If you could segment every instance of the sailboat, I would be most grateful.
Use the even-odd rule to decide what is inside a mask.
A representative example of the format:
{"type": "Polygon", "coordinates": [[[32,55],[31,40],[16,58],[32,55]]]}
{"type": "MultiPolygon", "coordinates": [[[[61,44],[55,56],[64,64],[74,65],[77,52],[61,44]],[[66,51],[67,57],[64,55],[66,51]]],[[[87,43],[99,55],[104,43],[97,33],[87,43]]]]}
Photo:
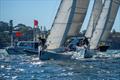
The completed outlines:
{"type": "Polygon", "coordinates": [[[103,33],[103,36],[102,36],[100,41],[106,43],[107,40],[109,36],[110,32],[111,31],[116,17],[118,10],[118,9],[120,5],[120,1],[116,0],[113,0],[112,4],[110,5],[112,6],[110,12],[109,11],[109,16],[107,20],[107,22],[105,26],[106,26],[103,33]]]}
{"type": "MultiPolygon", "coordinates": [[[[84,20],[85,16],[87,12],[87,9],[89,4],[89,0],[61,0],[60,6],[58,10],[52,26],[50,33],[49,37],[48,35],[46,46],[47,44],[47,49],[43,51],[42,50],[43,54],[40,55],[40,59],[49,59],[54,57],[54,59],[56,59],[62,55],[62,59],[63,59],[63,55],[64,55],[66,54],[64,54],[61,53],[65,51],[65,49],[64,45],[68,37],[76,35],[79,33],[81,27],[84,20]]],[[[66,60],[67,58],[71,58],[69,57],[66,58],[66,56],[65,57],[66,60]]],[[[65,55],[67,55],[68,56],[68,54],[65,55]]]]}
{"type": "Polygon", "coordinates": [[[107,50],[109,46],[107,45],[102,45],[104,44],[100,45],[99,44],[104,41],[104,43],[107,39],[113,26],[114,20],[115,22],[115,17],[116,17],[119,6],[118,1],[116,0],[105,0],[105,1],[101,14],[96,26],[96,27],[93,33],[92,37],[90,41],[90,49],[95,49],[99,48],[100,51],[106,51],[107,50]]]}
{"type": "MultiPolygon", "coordinates": [[[[75,36],[77,33],[78,31],[76,30],[81,28],[80,23],[76,24],[77,21],[74,20],[77,20],[82,23],[84,19],[83,17],[85,16],[85,14],[80,14],[78,15],[75,12],[76,12],[76,9],[79,13],[79,10],[84,9],[86,13],[89,2],[89,0],[62,0],[56,16],[54,21],[49,37],[48,35],[47,44],[48,46],[46,50],[42,51],[39,57],[40,57],[41,60],[43,60],[56,59],[54,60],[60,59],[64,60],[65,59],[72,59],[70,58],[74,55],[74,51],[72,54],[64,53],[65,49],[64,46],[63,48],[65,42],[67,38],[67,37],[71,36],[75,36]],[[80,2],[86,3],[84,4],[80,4],[83,5],[87,8],[81,8],[83,7],[77,9],[76,5],[80,5],[77,2],[78,1],[82,1],[80,2]],[[78,16],[78,18],[80,19],[74,18],[78,16]],[[74,30],[74,26],[77,26],[76,27],[74,30]],[[83,16],[82,17],[79,17],[79,16],[83,16]],[[67,7],[66,5],[67,3],[67,7]],[[72,30],[73,28],[73,32],[72,30]],[[86,4],[86,7],[85,5],[86,4]]],[[[109,22],[111,19],[112,15],[113,15],[113,19],[112,23],[113,23],[118,10],[118,5],[115,5],[116,2],[117,4],[117,0],[95,0],[94,5],[93,12],[92,12],[90,21],[89,26],[87,29],[87,31],[85,36],[90,37],[89,43],[90,41],[90,43],[88,47],[83,49],[84,51],[84,58],[89,58],[93,56],[100,42],[101,40],[102,42],[102,35],[103,37],[105,33],[106,35],[106,30],[108,30],[109,22]],[[115,7],[115,13],[116,14],[112,14],[113,9],[114,10],[115,7]],[[91,24],[94,22],[94,23],[92,26],[91,24]],[[87,34],[90,32],[90,35],[87,34]]],[[[112,27],[112,24],[109,25],[112,27]]],[[[108,33],[107,31],[107,35],[109,35],[108,33]]],[[[103,39],[105,39],[104,37],[103,39]]],[[[110,29],[109,30],[110,32],[110,29]]]]}

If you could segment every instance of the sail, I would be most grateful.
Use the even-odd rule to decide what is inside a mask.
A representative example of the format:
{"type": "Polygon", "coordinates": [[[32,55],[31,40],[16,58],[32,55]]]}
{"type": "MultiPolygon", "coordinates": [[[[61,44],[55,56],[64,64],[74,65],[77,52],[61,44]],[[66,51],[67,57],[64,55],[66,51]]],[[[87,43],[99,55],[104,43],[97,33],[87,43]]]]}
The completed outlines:
{"type": "Polygon", "coordinates": [[[106,26],[102,37],[101,40],[103,42],[105,42],[108,38],[114,23],[115,19],[116,16],[120,5],[120,0],[113,0],[112,4],[111,7],[112,5],[110,12],[107,22],[105,26],[106,26]]]}
{"type": "Polygon", "coordinates": [[[102,4],[104,4],[105,0],[102,0],[102,4]]]}
{"type": "Polygon", "coordinates": [[[82,24],[85,18],[85,14],[86,15],[89,3],[90,0],[74,0],[76,1],[75,10],[73,14],[74,14],[74,16],[72,20],[72,21],[69,32],[68,31],[68,36],[74,36],[79,34],[82,24]]]}
{"type": "MultiPolygon", "coordinates": [[[[77,32],[76,30],[78,29],[79,25],[79,23],[77,23],[83,19],[81,19],[83,15],[78,16],[80,15],[78,15],[80,11],[80,13],[84,13],[86,12],[86,8],[88,7],[84,7],[84,6],[88,5],[84,3],[88,3],[89,0],[62,0],[56,16],[51,29],[50,34],[48,37],[47,42],[48,46],[47,49],[56,49],[61,47],[61,45],[62,47],[66,39],[68,33],[70,29],[70,25],[71,26],[74,26],[75,29],[72,30],[75,31],[71,33],[77,32]],[[83,11],[82,9],[83,7],[83,11]],[[82,8],[79,8],[80,7],[82,8]]],[[[72,29],[74,27],[71,27],[72,29]]],[[[80,23],[81,25],[81,22],[80,23]]]]}
{"type": "Polygon", "coordinates": [[[92,11],[88,25],[87,30],[85,34],[85,35],[87,38],[91,38],[94,30],[97,24],[98,20],[100,16],[101,10],[102,12],[102,7],[103,5],[102,0],[95,0],[94,3],[92,11]]]}
{"type": "Polygon", "coordinates": [[[103,8],[101,13],[97,24],[94,32],[93,31],[93,35],[90,42],[90,49],[96,49],[98,44],[100,40],[105,27],[105,26],[108,16],[111,6],[111,4],[112,0],[105,0],[105,4],[104,2],[103,8]]]}
{"type": "Polygon", "coordinates": [[[70,16],[72,16],[71,13],[72,9],[71,6],[72,8],[75,3],[73,1],[75,0],[62,0],[59,8],[56,16],[51,29],[50,34],[48,37],[47,42],[48,46],[47,49],[53,49],[58,48],[62,45],[60,44],[64,44],[60,42],[63,42],[64,38],[62,37],[65,37],[66,32],[67,34],[66,29],[68,28],[69,30],[68,21],[70,22],[69,19],[70,16]]]}

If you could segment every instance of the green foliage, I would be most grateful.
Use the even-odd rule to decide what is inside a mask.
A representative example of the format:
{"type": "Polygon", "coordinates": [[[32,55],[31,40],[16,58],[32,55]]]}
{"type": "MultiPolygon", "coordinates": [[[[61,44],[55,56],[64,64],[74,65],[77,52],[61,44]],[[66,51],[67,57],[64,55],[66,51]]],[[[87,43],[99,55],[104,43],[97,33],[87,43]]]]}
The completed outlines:
{"type": "MultiPolygon", "coordinates": [[[[14,40],[21,40],[25,41],[28,40],[32,40],[33,38],[33,29],[30,27],[23,24],[18,24],[17,26],[13,27],[13,32],[14,40]],[[16,37],[15,33],[16,31],[20,31],[22,34],[22,36],[20,37],[16,37]]],[[[10,33],[10,28],[8,24],[8,23],[1,21],[0,22],[0,44],[4,44],[2,43],[6,44],[10,44],[10,40],[11,42],[10,37],[9,31],[10,33]]]]}
{"type": "MultiPolygon", "coordinates": [[[[13,35],[14,41],[29,41],[33,40],[33,32],[36,31],[37,33],[41,33],[42,35],[42,33],[48,35],[48,32],[50,31],[45,31],[41,32],[39,28],[33,28],[29,26],[27,26],[23,24],[19,24],[13,27],[13,35]],[[16,37],[15,33],[18,31],[22,33],[22,36],[18,37],[16,37]]],[[[0,21],[0,44],[3,44],[3,43],[6,44],[10,44],[11,39],[10,41],[11,38],[9,37],[11,36],[10,33],[10,27],[8,23],[6,22],[0,21]]],[[[1,45],[0,46],[1,48],[1,45]]]]}

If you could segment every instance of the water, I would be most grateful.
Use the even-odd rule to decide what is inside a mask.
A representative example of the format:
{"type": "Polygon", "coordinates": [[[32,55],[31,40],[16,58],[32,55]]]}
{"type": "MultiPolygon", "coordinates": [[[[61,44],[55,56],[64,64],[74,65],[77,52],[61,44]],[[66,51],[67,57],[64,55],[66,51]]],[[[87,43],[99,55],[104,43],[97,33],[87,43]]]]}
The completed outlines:
{"type": "Polygon", "coordinates": [[[99,53],[99,56],[94,56],[94,58],[90,59],[82,59],[84,58],[74,61],[53,61],[55,60],[47,61],[43,61],[45,62],[38,60],[38,59],[37,55],[24,55],[26,54],[18,55],[7,55],[1,58],[0,56],[0,80],[120,80],[120,51],[109,51],[105,54],[101,53],[99,53]]]}

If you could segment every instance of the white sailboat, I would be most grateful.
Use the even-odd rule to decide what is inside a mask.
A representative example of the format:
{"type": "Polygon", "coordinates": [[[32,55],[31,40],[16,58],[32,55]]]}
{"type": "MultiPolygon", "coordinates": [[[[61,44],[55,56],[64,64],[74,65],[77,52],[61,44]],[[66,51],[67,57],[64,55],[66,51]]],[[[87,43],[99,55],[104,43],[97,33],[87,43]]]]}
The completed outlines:
{"type": "MultiPolygon", "coordinates": [[[[76,8],[76,4],[78,5],[80,5],[76,3],[77,1],[77,0],[62,0],[61,3],[61,4],[56,17],[53,24],[50,34],[47,41],[48,46],[46,50],[41,53],[39,57],[40,57],[41,60],[58,59],[63,59],[61,60],[67,59],[71,59],[74,53],[70,54],[59,53],[59,50],[62,51],[61,47],[63,47],[63,43],[64,44],[67,37],[71,36],[76,35],[78,31],[76,29],[81,28],[80,24],[79,22],[76,26],[75,21],[75,19],[81,22],[82,22],[84,15],[83,14],[78,16],[78,18],[82,18],[78,20],[78,19],[74,17],[77,17],[77,13],[76,15],[75,12],[76,10],[80,11],[77,9],[76,8]],[[66,5],[67,3],[67,7],[66,5]],[[72,30],[73,28],[73,32],[72,30]],[[83,17],[80,17],[81,16],[83,17]],[[75,30],[74,28],[75,27],[75,30]]],[[[108,28],[106,28],[106,24],[107,25],[109,20],[111,19],[112,15],[115,17],[115,15],[112,14],[113,9],[116,8],[115,12],[118,9],[114,6],[114,1],[116,0],[96,0],[94,4],[93,12],[92,12],[90,21],[89,26],[87,31],[91,33],[90,34],[89,36],[87,32],[86,35],[88,37],[90,37],[90,43],[89,48],[85,49],[84,47],[83,51],[84,49],[84,56],[85,58],[92,57],[93,53],[92,51],[96,51],[94,50],[97,49],[98,45],[101,40],[102,37],[104,33],[108,28]],[[94,25],[93,23],[94,21],[94,25]]],[[[90,1],[84,0],[86,4],[90,1]]],[[[86,5],[85,11],[86,10],[88,5],[86,5]]],[[[78,2],[79,3],[80,0],[78,0],[78,2]]],[[[83,0],[81,0],[82,2],[83,0]]],[[[83,11],[84,13],[84,10],[83,11]]],[[[115,18],[112,18],[113,19],[115,18]]]]}
{"type": "Polygon", "coordinates": [[[89,1],[90,0],[83,0],[85,1],[81,0],[62,0],[57,14],[52,26],[50,34],[48,37],[47,42],[48,46],[47,49],[50,50],[61,50],[58,48],[63,47],[63,45],[65,42],[67,37],[69,36],[73,36],[77,34],[78,34],[79,30],[80,30],[81,24],[84,20],[85,14],[86,14],[89,1]]]}
{"type": "MultiPolygon", "coordinates": [[[[86,39],[87,37],[89,41],[90,42],[94,35],[93,34],[96,29],[97,24],[99,21],[99,19],[101,15],[104,5],[104,1],[102,0],[94,0],[94,1],[91,14],[88,25],[85,35],[86,39]]],[[[88,48],[91,46],[90,44],[90,46],[85,44],[82,44],[82,48],[81,46],[77,48],[79,49],[78,50],[79,52],[77,53],[82,54],[83,54],[83,57],[88,58],[92,57],[92,56],[95,52],[88,48]]]]}
{"type": "Polygon", "coordinates": [[[47,48],[43,55],[39,57],[41,57],[41,59],[49,59],[51,56],[57,58],[55,57],[56,55],[60,57],[61,54],[62,56],[61,52],[60,54],[56,54],[56,53],[64,51],[65,48],[63,46],[65,42],[67,37],[76,35],[76,33],[77,35],[80,29],[81,25],[81,24],[84,20],[87,10],[89,4],[89,0],[62,0],[56,16],[51,29],[50,34],[48,37],[47,42],[47,48]],[[55,54],[50,54],[51,52],[55,54]]]}
{"type": "Polygon", "coordinates": [[[100,42],[106,42],[112,28],[114,23],[115,19],[119,6],[120,1],[116,0],[111,0],[111,3],[110,0],[109,1],[105,0],[105,3],[107,7],[106,8],[104,4],[103,10],[101,14],[101,16],[99,20],[97,26],[96,24],[96,28],[93,34],[93,37],[91,38],[90,45],[90,49],[97,49],[98,47],[99,51],[106,51],[107,50],[109,46],[104,44],[100,45],[99,46],[100,42]],[[106,3],[107,1],[107,5],[106,3]],[[111,4],[108,4],[109,3],[111,4]]]}

